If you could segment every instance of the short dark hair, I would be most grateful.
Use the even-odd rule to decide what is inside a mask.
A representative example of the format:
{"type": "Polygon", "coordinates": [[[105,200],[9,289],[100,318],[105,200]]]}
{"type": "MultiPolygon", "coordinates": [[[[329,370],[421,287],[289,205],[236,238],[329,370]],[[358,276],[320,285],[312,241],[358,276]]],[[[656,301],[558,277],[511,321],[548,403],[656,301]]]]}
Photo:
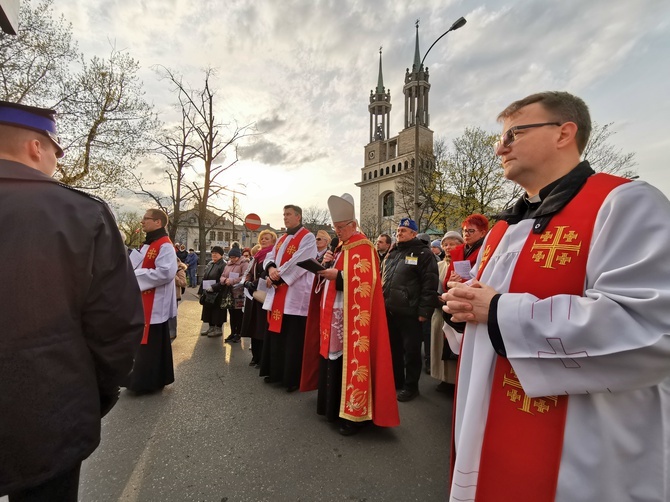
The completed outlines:
{"type": "Polygon", "coordinates": [[[385,233],[383,233],[379,235],[379,237],[384,238],[385,242],[390,245],[391,243],[392,245],[392,240],[391,236],[385,233]]]}
{"type": "Polygon", "coordinates": [[[582,99],[567,92],[553,91],[544,92],[533,94],[512,103],[499,114],[497,120],[501,121],[515,114],[522,108],[531,104],[538,103],[552,115],[552,119],[560,123],[571,122],[577,124],[577,132],[575,138],[579,153],[582,154],[588,142],[591,132],[591,119],[588,107],[582,99]]]}
{"type": "Polygon", "coordinates": [[[168,222],[168,216],[163,210],[155,208],[151,208],[146,211],[151,215],[152,219],[153,218],[160,221],[163,228],[167,226],[168,222]]]}
{"type": "Polygon", "coordinates": [[[293,210],[296,214],[300,216],[301,223],[302,221],[302,210],[299,206],[290,204],[291,205],[286,205],[282,208],[285,210],[289,209],[293,210]]]}
{"type": "Polygon", "coordinates": [[[193,251],[194,253],[194,249],[193,248],[189,248],[188,252],[189,250],[189,252],[193,251]]]}

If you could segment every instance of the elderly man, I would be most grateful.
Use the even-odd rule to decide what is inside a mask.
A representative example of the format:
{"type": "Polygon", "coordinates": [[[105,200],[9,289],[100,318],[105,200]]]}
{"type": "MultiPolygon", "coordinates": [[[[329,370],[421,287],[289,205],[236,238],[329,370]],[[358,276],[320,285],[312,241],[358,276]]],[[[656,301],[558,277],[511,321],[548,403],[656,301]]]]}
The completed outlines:
{"type": "Polygon", "coordinates": [[[670,500],[670,405],[670,263],[666,257],[670,244],[670,204],[664,195],[646,183],[596,173],[580,157],[590,136],[591,124],[587,105],[580,99],[565,92],[543,92],[513,103],[499,115],[504,132],[496,147],[506,177],[522,186],[526,193],[488,234],[476,264],[478,279],[469,286],[451,281],[445,307],[456,321],[468,322],[463,338],[450,340],[460,351],[454,431],[455,454],[451,493],[452,500],[466,499],[512,501],[670,500]],[[635,234],[636,244],[631,246],[630,235],[635,234]]]}
{"type": "Polygon", "coordinates": [[[408,218],[402,218],[396,232],[396,244],[392,246],[382,266],[382,284],[390,336],[397,399],[401,401],[410,401],[419,395],[418,384],[422,367],[421,344],[423,339],[421,323],[430,318],[437,304],[438,274],[437,263],[428,245],[417,238],[418,229],[416,223],[408,218]]]}
{"type": "Polygon", "coordinates": [[[167,234],[168,215],[160,209],[148,209],[143,218],[141,224],[146,236],[145,242],[141,249],[130,255],[135,265],[135,276],[142,292],[145,320],[144,334],[136,353],[133,369],[124,386],[138,395],[162,390],[164,386],[174,382],[173,363],[168,320],[177,315],[175,280],[177,269],[177,259],[174,248],[167,234]]]}
{"type": "Polygon", "coordinates": [[[323,257],[328,249],[329,244],[330,246],[331,239],[330,235],[324,230],[319,230],[316,234],[316,241],[317,255],[316,257],[317,261],[321,262],[323,261],[323,257]]]}
{"type": "Polygon", "coordinates": [[[58,142],[53,110],[0,102],[0,225],[3,242],[12,244],[0,247],[0,271],[5,285],[0,290],[2,333],[0,341],[0,498],[9,493],[10,500],[44,500],[77,501],[80,463],[95,450],[100,441],[101,418],[114,406],[119,394],[119,384],[132,366],[133,355],[141,336],[143,323],[140,293],[113,215],[101,200],[60,184],[52,178],[63,151],[58,142]]]}
{"type": "Polygon", "coordinates": [[[340,420],[340,434],[348,436],[357,433],[362,425],[372,422],[381,426],[395,426],[400,423],[394,387],[389,339],[380,279],[377,253],[372,244],[357,228],[353,196],[344,193],[341,197],[331,196],[327,201],[339,243],[334,253],[327,250],[323,261],[329,268],[318,273],[311,298],[307,329],[301,390],[312,390],[318,386],[317,413],[325,416],[330,421],[340,420]]]}
{"type": "Polygon", "coordinates": [[[302,225],[302,209],[294,205],[288,205],[284,207],[284,221],[287,231],[277,242],[264,261],[264,269],[268,276],[266,283],[269,289],[263,307],[268,313],[268,333],[263,345],[260,375],[265,377],[265,383],[280,382],[289,393],[299,389],[303,350],[305,326],[313,274],[296,264],[299,262],[316,256],[316,245],[315,236],[302,225]]]}

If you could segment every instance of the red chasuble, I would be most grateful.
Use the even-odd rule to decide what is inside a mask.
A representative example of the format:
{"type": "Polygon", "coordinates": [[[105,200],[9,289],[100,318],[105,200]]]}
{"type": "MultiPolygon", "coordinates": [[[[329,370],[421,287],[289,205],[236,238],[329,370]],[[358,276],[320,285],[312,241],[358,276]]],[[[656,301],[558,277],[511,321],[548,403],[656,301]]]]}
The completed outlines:
{"type": "MultiPolygon", "coordinates": [[[[142,296],[145,322],[143,336],[141,342],[142,346],[148,344],[148,337],[151,317],[155,294],[155,288],[153,288],[142,292],[142,296]]],[[[155,261],[158,255],[161,245],[172,242],[171,241],[168,236],[163,236],[150,244],[142,264],[142,268],[155,269],[155,261]]]]}
{"type": "MultiPolygon", "coordinates": [[[[498,356],[493,377],[490,401],[483,441],[476,494],[476,501],[520,501],[549,502],[555,499],[568,403],[568,395],[530,398],[525,393],[508,359],[498,356]]],[[[550,224],[542,234],[530,233],[518,258],[509,287],[509,293],[530,293],[542,299],[561,294],[583,296],[587,259],[596,216],[604,200],[611,191],[628,180],[604,174],[598,174],[590,177],[577,195],[558,213],[553,217],[550,224]]],[[[480,265],[479,278],[508,228],[507,222],[498,222],[488,236],[480,265]]]]}
{"type": "MultiPolygon", "coordinates": [[[[268,312],[268,330],[277,333],[281,333],[281,328],[285,303],[289,285],[283,282],[276,288],[272,306],[272,310],[268,312]]],[[[293,257],[293,255],[298,249],[302,239],[310,232],[303,226],[295,235],[283,253],[279,266],[281,266],[293,257]]],[[[289,234],[284,234],[277,243],[275,249],[275,255],[280,250],[283,243],[288,238],[289,234]]]]}
{"type": "MultiPolygon", "coordinates": [[[[399,418],[392,366],[388,329],[379,273],[378,255],[373,245],[361,232],[353,236],[343,245],[334,265],[336,269],[343,271],[344,283],[344,325],[342,387],[340,417],[356,422],[371,420],[378,426],[390,427],[399,425],[399,418]]],[[[321,309],[322,292],[316,293],[317,275],[312,291],[306,329],[301,380],[301,391],[315,390],[318,385],[318,369],[320,357],[327,358],[330,336],[330,323],[336,292],[333,287],[327,289],[325,307],[321,309]]]]}

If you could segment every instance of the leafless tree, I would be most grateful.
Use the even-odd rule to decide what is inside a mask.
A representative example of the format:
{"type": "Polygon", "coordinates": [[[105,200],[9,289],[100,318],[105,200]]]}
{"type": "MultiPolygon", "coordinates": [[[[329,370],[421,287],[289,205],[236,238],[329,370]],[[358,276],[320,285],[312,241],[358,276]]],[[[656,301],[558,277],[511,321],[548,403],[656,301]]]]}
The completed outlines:
{"type": "Polygon", "coordinates": [[[197,214],[199,233],[200,265],[204,265],[206,234],[222,220],[226,212],[216,207],[215,202],[220,195],[233,191],[224,183],[223,174],[238,161],[237,152],[237,142],[252,133],[252,124],[241,126],[231,123],[222,123],[217,117],[215,107],[216,90],[211,86],[216,71],[211,68],[204,69],[204,81],[201,88],[193,88],[183,81],[182,76],[167,68],[161,66],[158,70],[162,77],[169,82],[186,112],[183,115],[185,122],[192,131],[193,139],[190,143],[193,155],[192,159],[195,178],[183,183],[184,195],[193,199],[197,214]],[[220,215],[212,219],[211,214],[220,215]]]}
{"type": "Polygon", "coordinates": [[[329,226],[331,222],[330,214],[328,209],[315,206],[311,206],[303,209],[302,220],[303,225],[312,231],[314,231],[323,226],[329,226]]]}
{"type": "Polygon", "coordinates": [[[592,168],[596,171],[608,173],[630,178],[636,175],[636,170],[634,169],[637,164],[635,160],[635,153],[624,153],[608,142],[609,138],[616,133],[612,128],[613,124],[612,122],[602,125],[600,125],[594,121],[589,141],[582,156],[584,160],[588,160],[592,168]]]}

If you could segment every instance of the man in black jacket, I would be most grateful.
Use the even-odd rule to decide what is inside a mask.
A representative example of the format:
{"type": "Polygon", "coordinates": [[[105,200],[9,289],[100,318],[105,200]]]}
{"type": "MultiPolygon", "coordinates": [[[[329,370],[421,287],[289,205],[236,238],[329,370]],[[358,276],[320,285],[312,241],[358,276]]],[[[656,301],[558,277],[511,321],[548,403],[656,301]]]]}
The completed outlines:
{"type": "Polygon", "coordinates": [[[418,385],[422,367],[421,349],[422,335],[420,323],[430,318],[437,304],[438,272],[437,264],[429,246],[417,238],[418,227],[414,221],[408,218],[402,218],[396,233],[396,241],[382,265],[382,285],[388,322],[397,397],[398,401],[408,401],[413,399],[419,394],[418,385]]]}
{"type": "Polygon", "coordinates": [[[131,370],[134,353],[142,335],[144,320],[140,291],[114,218],[105,203],[86,194],[60,185],[52,178],[63,151],[59,145],[52,111],[0,101],[0,224],[3,240],[12,245],[0,247],[0,272],[4,286],[0,291],[0,472],[0,497],[9,494],[9,500],[77,500],[80,463],[95,450],[100,441],[101,417],[110,410],[118,398],[120,381],[131,370]]]}

